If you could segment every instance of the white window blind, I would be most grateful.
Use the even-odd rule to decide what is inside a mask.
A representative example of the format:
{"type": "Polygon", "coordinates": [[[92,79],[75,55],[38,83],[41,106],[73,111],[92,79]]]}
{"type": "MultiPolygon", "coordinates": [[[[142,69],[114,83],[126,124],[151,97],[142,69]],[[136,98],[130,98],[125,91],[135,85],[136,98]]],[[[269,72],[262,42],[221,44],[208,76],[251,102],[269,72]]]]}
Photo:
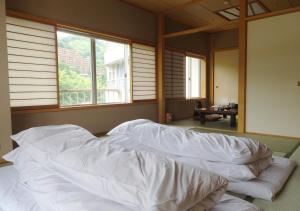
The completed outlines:
{"type": "Polygon", "coordinates": [[[156,64],[155,47],[133,43],[132,46],[132,67],[133,89],[133,101],[138,100],[149,100],[156,99],[156,64]]]}
{"type": "Polygon", "coordinates": [[[185,54],[183,53],[167,50],[166,50],[164,54],[165,79],[165,86],[166,98],[173,99],[185,98],[185,89],[186,85],[185,82],[185,54]]]}
{"type": "Polygon", "coordinates": [[[57,96],[56,51],[56,31],[54,26],[12,17],[7,17],[6,21],[7,37],[8,61],[9,76],[10,98],[11,107],[35,106],[50,105],[54,105],[58,104],[57,96]]]}

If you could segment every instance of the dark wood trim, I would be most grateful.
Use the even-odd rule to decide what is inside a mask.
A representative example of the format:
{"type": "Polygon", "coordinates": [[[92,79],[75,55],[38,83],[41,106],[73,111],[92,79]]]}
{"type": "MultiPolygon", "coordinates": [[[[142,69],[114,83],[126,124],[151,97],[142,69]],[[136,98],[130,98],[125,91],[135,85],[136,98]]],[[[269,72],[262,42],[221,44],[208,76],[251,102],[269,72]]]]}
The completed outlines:
{"type": "Polygon", "coordinates": [[[9,164],[11,163],[1,158],[0,159],[0,165],[9,164]]]}
{"type": "Polygon", "coordinates": [[[11,111],[12,113],[19,112],[34,111],[48,110],[51,109],[57,109],[60,107],[57,105],[46,105],[44,106],[31,106],[15,107],[11,107],[11,111]]]}
{"type": "Polygon", "coordinates": [[[214,105],[214,61],[215,63],[214,58],[214,41],[211,35],[210,35],[209,39],[210,43],[209,42],[210,48],[210,65],[208,77],[209,81],[209,89],[208,104],[210,105],[214,105]]]}
{"type": "Polygon", "coordinates": [[[94,136],[99,137],[105,136],[109,131],[105,131],[103,132],[93,133],[94,136]]]}
{"type": "Polygon", "coordinates": [[[165,98],[164,69],[164,59],[165,41],[164,36],[163,38],[165,27],[165,18],[163,14],[159,14],[158,17],[158,34],[157,53],[157,62],[158,64],[157,68],[158,76],[158,117],[159,123],[165,123],[166,121],[166,114],[165,116],[166,111],[165,98]]]}
{"type": "Polygon", "coordinates": [[[148,101],[136,101],[132,103],[120,104],[110,104],[94,105],[90,104],[90,105],[79,106],[59,107],[58,108],[54,107],[52,108],[48,107],[42,107],[41,109],[41,106],[37,107],[31,107],[31,109],[27,108],[29,107],[17,108],[19,110],[12,110],[12,115],[18,115],[36,113],[41,113],[56,112],[60,112],[78,110],[83,110],[100,109],[115,108],[122,107],[126,107],[142,105],[151,104],[157,104],[157,100],[150,100],[148,101]]]}
{"type": "Polygon", "coordinates": [[[238,26],[239,22],[239,20],[235,20],[228,22],[224,23],[220,23],[211,25],[207,25],[194,28],[181,31],[165,34],[164,33],[164,38],[169,38],[183,36],[195,33],[206,31],[208,31],[216,28],[228,26],[238,26]]]}
{"type": "Polygon", "coordinates": [[[131,95],[130,100],[131,104],[134,100],[133,99],[133,91],[134,93],[133,84],[133,76],[134,78],[133,74],[134,76],[133,65],[133,42],[130,42],[130,62],[129,60],[130,64],[130,95],[131,95]]]}
{"type": "Polygon", "coordinates": [[[57,33],[57,27],[55,25],[55,48],[56,64],[56,81],[57,85],[56,83],[57,90],[56,88],[57,92],[57,107],[59,107],[60,103],[60,94],[59,79],[59,70],[58,55],[58,48],[57,33]]]}
{"type": "Polygon", "coordinates": [[[246,74],[247,52],[247,21],[246,23],[247,11],[248,7],[247,6],[247,2],[244,0],[239,0],[240,4],[240,13],[239,34],[239,73],[238,94],[238,132],[243,133],[245,132],[246,112],[246,74]]]}
{"type": "Polygon", "coordinates": [[[184,102],[182,101],[189,102],[201,100],[206,100],[206,98],[193,98],[189,99],[185,98],[166,98],[166,102],[168,103],[169,102],[184,102]]]}

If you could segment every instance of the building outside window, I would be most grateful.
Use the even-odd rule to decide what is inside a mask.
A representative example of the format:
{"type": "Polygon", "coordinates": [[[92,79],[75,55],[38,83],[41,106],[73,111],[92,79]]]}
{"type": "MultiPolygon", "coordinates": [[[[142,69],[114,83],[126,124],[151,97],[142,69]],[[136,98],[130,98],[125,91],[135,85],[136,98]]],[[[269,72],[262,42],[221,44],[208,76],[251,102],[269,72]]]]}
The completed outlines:
{"type": "Polygon", "coordinates": [[[66,31],[57,31],[58,55],[58,67],[59,77],[60,99],[60,105],[64,106],[94,104],[121,103],[127,103],[131,101],[130,94],[130,67],[129,63],[130,53],[130,48],[128,44],[96,38],[66,31]]]}

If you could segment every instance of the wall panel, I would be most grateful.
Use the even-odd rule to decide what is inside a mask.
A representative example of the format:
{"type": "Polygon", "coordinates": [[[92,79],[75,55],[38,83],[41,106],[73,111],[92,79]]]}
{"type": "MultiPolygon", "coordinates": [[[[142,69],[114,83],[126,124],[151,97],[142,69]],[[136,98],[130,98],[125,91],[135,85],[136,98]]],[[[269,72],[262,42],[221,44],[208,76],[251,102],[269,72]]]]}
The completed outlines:
{"type": "Polygon", "coordinates": [[[300,87],[296,85],[300,79],[300,27],[297,26],[300,21],[300,12],[287,14],[248,22],[247,77],[246,104],[246,132],[262,133],[285,136],[300,137],[300,87]]]}

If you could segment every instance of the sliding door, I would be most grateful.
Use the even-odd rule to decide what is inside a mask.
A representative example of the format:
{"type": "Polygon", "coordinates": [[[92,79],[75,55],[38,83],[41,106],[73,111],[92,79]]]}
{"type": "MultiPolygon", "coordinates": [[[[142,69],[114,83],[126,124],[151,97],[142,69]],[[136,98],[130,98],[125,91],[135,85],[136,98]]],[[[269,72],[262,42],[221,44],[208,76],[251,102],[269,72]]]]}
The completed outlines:
{"type": "Polygon", "coordinates": [[[215,51],[214,58],[214,105],[224,105],[230,103],[237,103],[238,99],[238,68],[239,62],[238,49],[227,49],[215,51]]]}

